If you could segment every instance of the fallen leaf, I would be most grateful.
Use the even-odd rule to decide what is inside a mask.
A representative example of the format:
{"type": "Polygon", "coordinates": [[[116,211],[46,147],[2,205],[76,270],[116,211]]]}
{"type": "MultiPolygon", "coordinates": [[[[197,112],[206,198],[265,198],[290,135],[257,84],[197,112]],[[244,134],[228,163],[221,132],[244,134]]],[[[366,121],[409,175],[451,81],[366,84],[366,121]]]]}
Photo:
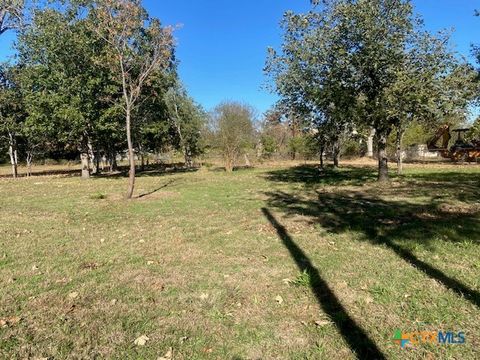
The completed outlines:
{"type": "Polygon", "coordinates": [[[135,345],[140,346],[145,346],[147,342],[148,341],[150,340],[147,336],[143,335],[139,337],[134,341],[134,343],[135,345]]]}
{"type": "Polygon", "coordinates": [[[330,321],[322,320],[317,320],[319,321],[315,321],[315,325],[319,327],[322,327],[330,324],[331,323],[330,321]]]}
{"type": "Polygon", "coordinates": [[[94,262],[89,262],[91,263],[84,263],[81,265],[81,269],[89,270],[93,270],[97,269],[99,265],[98,264],[94,262]]]}
{"type": "Polygon", "coordinates": [[[365,298],[365,303],[368,304],[373,303],[374,301],[374,299],[370,296],[367,295],[365,298]]]}
{"type": "Polygon", "coordinates": [[[15,325],[19,323],[22,319],[21,317],[15,316],[11,316],[13,317],[9,317],[1,319],[0,320],[0,327],[10,327],[15,325]]]}
{"type": "Polygon", "coordinates": [[[66,313],[65,315],[67,315],[71,313],[75,310],[76,307],[73,303],[70,308],[66,313]]]}
{"type": "Polygon", "coordinates": [[[166,354],[162,357],[160,357],[156,360],[171,360],[173,357],[173,349],[171,348],[170,347],[166,354]]]}
{"type": "Polygon", "coordinates": [[[281,303],[282,305],[284,301],[283,299],[279,294],[275,299],[276,302],[281,305],[281,303]]]}

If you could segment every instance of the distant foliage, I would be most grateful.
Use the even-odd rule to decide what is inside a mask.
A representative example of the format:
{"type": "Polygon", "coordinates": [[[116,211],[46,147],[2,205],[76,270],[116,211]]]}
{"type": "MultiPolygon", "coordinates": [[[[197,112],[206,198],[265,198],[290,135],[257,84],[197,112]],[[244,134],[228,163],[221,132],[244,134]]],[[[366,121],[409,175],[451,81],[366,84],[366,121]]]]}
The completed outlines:
{"type": "Polygon", "coordinates": [[[390,133],[395,132],[396,149],[400,152],[405,131],[413,121],[420,121],[434,128],[437,124],[464,116],[469,102],[479,94],[475,92],[475,72],[472,67],[459,61],[450,50],[448,33],[432,34],[425,30],[421,19],[414,11],[413,1],[407,0],[352,0],[325,0],[311,2],[315,5],[310,12],[302,14],[287,12],[282,21],[284,36],[281,50],[269,49],[266,70],[267,74],[271,76],[275,90],[281,97],[280,102],[303,120],[308,131],[315,132],[320,148],[331,147],[338,162],[339,146],[356,133],[370,133],[374,128],[379,162],[379,181],[388,181],[388,161],[387,146],[390,133]]]}
{"type": "Polygon", "coordinates": [[[214,130],[216,145],[221,152],[224,160],[225,168],[227,172],[232,172],[236,163],[240,156],[245,153],[245,150],[254,146],[254,129],[253,125],[254,119],[254,110],[249,106],[241,103],[233,102],[226,102],[217,106],[213,114],[214,126],[214,130]]]}
{"type": "Polygon", "coordinates": [[[467,135],[467,140],[471,141],[475,141],[476,143],[480,145],[480,117],[476,119],[467,135]]]}

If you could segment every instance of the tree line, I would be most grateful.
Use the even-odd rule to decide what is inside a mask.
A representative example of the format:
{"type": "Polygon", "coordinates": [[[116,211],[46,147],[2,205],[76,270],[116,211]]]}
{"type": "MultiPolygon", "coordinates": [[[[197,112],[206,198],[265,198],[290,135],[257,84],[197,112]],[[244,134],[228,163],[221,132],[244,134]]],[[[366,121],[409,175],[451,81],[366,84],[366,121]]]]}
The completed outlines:
{"type": "Polygon", "coordinates": [[[163,26],[159,19],[151,17],[138,0],[59,0],[28,6],[22,0],[8,0],[0,5],[0,34],[9,30],[18,32],[15,47],[15,61],[0,65],[0,139],[0,150],[8,152],[13,177],[17,177],[20,158],[25,160],[29,173],[33,160],[52,156],[63,158],[80,158],[83,179],[100,172],[100,159],[106,160],[111,171],[117,170],[117,154],[127,155],[129,162],[129,182],[127,198],[133,197],[137,158],[144,166],[144,157],[174,149],[183,153],[186,167],[194,167],[193,160],[208,149],[213,149],[221,154],[227,172],[232,170],[243,154],[248,164],[247,150],[255,148],[258,136],[255,110],[247,104],[232,101],[221,103],[209,114],[189,96],[179,77],[172,28],[163,26]]]}
{"type": "MultiPolygon", "coordinates": [[[[0,151],[8,153],[14,178],[21,158],[30,170],[33,160],[47,157],[80,158],[84,179],[100,172],[99,161],[106,158],[109,169],[116,170],[118,154],[127,155],[129,162],[129,182],[127,197],[132,198],[135,183],[136,159],[143,161],[149,154],[175,149],[183,153],[186,167],[192,167],[194,159],[209,149],[219,150],[228,172],[241,161],[250,166],[249,152],[262,159],[280,155],[293,159],[318,157],[323,167],[324,154],[330,154],[336,167],[342,154],[350,152],[372,156],[375,146],[378,156],[380,181],[388,180],[388,163],[387,148],[394,151],[401,171],[403,140],[423,139],[426,133],[445,123],[460,124],[466,121],[469,105],[478,98],[478,74],[474,67],[452,51],[447,31],[434,34],[426,31],[410,0],[334,0],[312,1],[312,10],[305,14],[286,13],[281,23],[284,35],[281,50],[269,49],[266,70],[281,100],[264,115],[260,125],[253,107],[237,102],[224,102],[208,113],[190,97],[179,78],[173,29],[148,14],[139,0],[63,0],[42,2],[32,5],[22,0],[5,0],[0,5],[0,36],[8,31],[17,31],[14,61],[0,65],[0,151]]],[[[480,58],[480,49],[473,47],[473,53],[480,58]]]]}
{"type": "Polygon", "coordinates": [[[0,34],[10,30],[17,30],[16,55],[14,63],[5,63],[0,68],[0,133],[8,149],[13,174],[16,178],[19,153],[24,156],[29,168],[34,158],[47,153],[80,154],[83,178],[99,171],[99,158],[106,158],[111,168],[116,169],[116,155],[127,149],[130,171],[127,197],[132,198],[135,178],[135,159],[151,152],[157,152],[170,145],[184,152],[187,165],[192,165],[192,158],[200,152],[200,133],[206,121],[206,113],[187,93],[178,76],[172,28],[163,26],[159,19],[151,17],[137,0],[54,1],[27,8],[23,1],[7,0],[0,7],[0,34]]]}
{"type": "MultiPolygon", "coordinates": [[[[405,133],[412,124],[420,124],[433,130],[438,124],[466,122],[469,106],[478,96],[478,74],[474,67],[455,54],[449,46],[450,33],[442,32],[435,34],[426,31],[421,18],[415,11],[411,0],[319,0],[312,2],[312,10],[305,14],[286,13],[281,24],[284,33],[282,46],[280,50],[270,49],[265,72],[273,79],[274,89],[281,97],[279,105],[301,120],[305,131],[314,135],[322,155],[325,148],[331,148],[336,164],[342,143],[353,135],[366,134],[371,139],[375,138],[378,157],[378,181],[388,181],[388,167],[387,144],[393,133],[395,141],[399,171],[402,165],[402,141],[405,133]]],[[[473,51],[478,56],[478,48],[473,51]]]]}

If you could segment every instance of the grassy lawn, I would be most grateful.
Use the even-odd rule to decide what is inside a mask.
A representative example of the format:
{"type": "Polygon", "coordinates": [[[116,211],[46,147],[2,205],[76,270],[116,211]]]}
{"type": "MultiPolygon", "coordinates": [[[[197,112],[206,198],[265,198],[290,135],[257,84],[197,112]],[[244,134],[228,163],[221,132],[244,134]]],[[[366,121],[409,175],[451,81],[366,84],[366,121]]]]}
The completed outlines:
{"type": "Polygon", "coordinates": [[[350,166],[321,173],[313,167],[265,167],[228,174],[204,169],[189,173],[146,173],[138,178],[137,195],[144,195],[130,202],[121,199],[126,189],[126,178],[107,177],[84,181],[76,177],[47,176],[16,180],[0,179],[0,322],[0,358],[21,359],[44,357],[51,359],[80,358],[157,359],[173,349],[173,359],[349,359],[358,358],[425,359],[475,359],[480,347],[480,166],[408,166],[404,176],[394,178],[389,186],[377,186],[373,167],[350,166]],[[397,329],[409,332],[419,330],[466,332],[466,345],[421,344],[403,349],[392,339],[397,329]],[[143,334],[149,339],[143,347],[133,344],[143,334]]]}

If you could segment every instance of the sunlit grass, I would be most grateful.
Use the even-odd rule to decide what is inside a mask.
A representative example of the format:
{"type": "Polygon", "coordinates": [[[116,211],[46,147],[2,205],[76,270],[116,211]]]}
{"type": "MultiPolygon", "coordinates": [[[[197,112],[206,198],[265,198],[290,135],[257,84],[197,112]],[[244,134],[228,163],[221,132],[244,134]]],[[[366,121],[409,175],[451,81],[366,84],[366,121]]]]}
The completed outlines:
{"type": "Polygon", "coordinates": [[[0,358],[159,358],[172,347],[175,359],[355,358],[352,350],[334,324],[348,313],[385,355],[393,359],[444,358],[474,358],[479,345],[475,335],[480,331],[478,297],[480,289],[479,215],[480,167],[407,167],[405,176],[395,177],[388,187],[376,185],[374,168],[352,167],[321,173],[313,167],[290,168],[269,166],[227,174],[206,169],[190,173],[154,174],[138,177],[136,196],[147,194],[130,202],[123,199],[127,181],[124,177],[100,178],[84,181],[75,177],[35,177],[28,179],[0,180],[0,283],[0,319],[21,318],[17,323],[0,325],[0,358]],[[338,298],[344,309],[332,317],[322,311],[311,289],[317,285],[311,273],[300,271],[272,225],[264,216],[261,208],[268,207],[338,298]],[[468,344],[452,346],[421,346],[403,351],[391,340],[396,329],[466,331],[468,344]],[[410,256],[464,286],[465,296],[438,278],[438,273],[428,273],[412,263],[410,256]],[[145,346],[136,346],[133,341],[144,334],[149,338],[145,346]]]}

